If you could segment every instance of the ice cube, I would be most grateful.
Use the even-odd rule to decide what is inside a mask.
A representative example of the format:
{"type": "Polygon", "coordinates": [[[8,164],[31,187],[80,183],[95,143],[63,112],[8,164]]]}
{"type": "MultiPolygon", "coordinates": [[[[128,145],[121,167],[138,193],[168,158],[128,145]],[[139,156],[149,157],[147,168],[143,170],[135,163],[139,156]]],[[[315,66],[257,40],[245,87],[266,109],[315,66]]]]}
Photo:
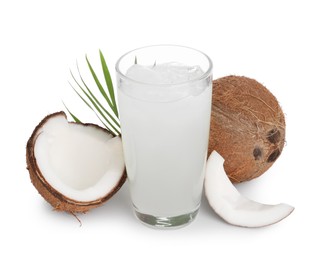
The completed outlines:
{"type": "Polygon", "coordinates": [[[144,66],[137,64],[135,64],[129,68],[126,74],[126,76],[136,81],[152,84],[161,83],[162,79],[162,75],[152,68],[153,67],[148,66],[144,66]]]}
{"type": "Polygon", "coordinates": [[[142,82],[152,84],[174,84],[185,83],[188,81],[196,78],[203,74],[202,69],[198,66],[187,66],[183,64],[175,62],[168,62],[170,63],[156,64],[149,66],[144,66],[139,64],[135,64],[128,69],[126,75],[132,79],[142,82]]]}
{"type": "Polygon", "coordinates": [[[196,96],[203,92],[207,86],[206,82],[200,81],[196,81],[188,82],[194,79],[199,78],[203,73],[202,69],[198,66],[189,66],[175,62],[168,62],[170,63],[155,64],[148,66],[137,64],[132,65],[127,71],[126,76],[137,82],[128,82],[122,86],[123,91],[130,96],[138,98],[147,101],[159,101],[164,102],[176,100],[191,96],[196,96]],[[174,84],[179,84],[175,88],[174,84]],[[172,86],[172,88],[167,88],[167,86],[172,86]]]}

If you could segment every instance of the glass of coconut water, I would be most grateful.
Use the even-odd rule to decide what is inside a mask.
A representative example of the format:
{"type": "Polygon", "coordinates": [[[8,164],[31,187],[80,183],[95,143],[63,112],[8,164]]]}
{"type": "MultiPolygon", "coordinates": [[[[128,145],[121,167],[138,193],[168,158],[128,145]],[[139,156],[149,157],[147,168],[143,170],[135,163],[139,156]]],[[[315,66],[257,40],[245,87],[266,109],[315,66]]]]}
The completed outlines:
{"type": "Polygon", "coordinates": [[[124,154],[132,202],[136,217],[144,223],[154,227],[166,228],[184,226],[195,218],[199,208],[201,199],[208,143],[211,111],[212,87],[212,63],[209,57],[200,51],[187,47],[171,45],[159,45],[140,48],[127,53],[120,58],[116,64],[119,108],[124,154]]]}

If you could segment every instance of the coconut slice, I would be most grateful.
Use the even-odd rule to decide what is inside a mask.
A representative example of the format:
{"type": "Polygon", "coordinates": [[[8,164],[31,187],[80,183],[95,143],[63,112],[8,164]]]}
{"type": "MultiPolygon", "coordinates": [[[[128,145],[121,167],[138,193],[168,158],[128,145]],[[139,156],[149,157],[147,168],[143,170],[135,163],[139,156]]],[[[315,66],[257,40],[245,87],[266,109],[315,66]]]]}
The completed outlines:
{"type": "Polygon", "coordinates": [[[288,216],[295,209],[291,206],[286,204],[268,205],[259,203],[251,200],[241,195],[228,178],[224,169],[224,159],[215,151],[211,153],[211,154],[207,162],[205,181],[205,191],[209,204],[220,217],[230,224],[245,227],[260,227],[270,225],[278,222],[288,216]]]}
{"type": "Polygon", "coordinates": [[[35,129],[27,144],[27,163],[32,183],[43,197],[56,209],[71,212],[84,212],[100,205],[114,195],[124,183],[126,179],[123,151],[120,137],[114,137],[105,129],[93,124],[69,123],[64,112],[59,112],[45,117],[35,129]]]}

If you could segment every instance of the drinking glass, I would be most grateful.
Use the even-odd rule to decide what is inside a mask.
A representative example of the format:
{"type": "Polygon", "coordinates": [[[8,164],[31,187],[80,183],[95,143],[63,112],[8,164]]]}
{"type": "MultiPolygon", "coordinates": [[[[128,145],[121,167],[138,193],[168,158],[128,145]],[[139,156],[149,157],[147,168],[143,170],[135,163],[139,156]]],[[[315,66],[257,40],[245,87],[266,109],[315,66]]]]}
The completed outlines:
{"type": "Polygon", "coordinates": [[[212,63],[209,57],[202,52],[188,47],[171,45],[157,45],[136,49],[127,53],[120,58],[116,64],[117,80],[117,89],[124,155],[132,204],[135,214],[139,220],[152,227],[167,228],[184,226],[194,219],[199,209],[202,193],[209,134],[212,93],[212,63]]]}

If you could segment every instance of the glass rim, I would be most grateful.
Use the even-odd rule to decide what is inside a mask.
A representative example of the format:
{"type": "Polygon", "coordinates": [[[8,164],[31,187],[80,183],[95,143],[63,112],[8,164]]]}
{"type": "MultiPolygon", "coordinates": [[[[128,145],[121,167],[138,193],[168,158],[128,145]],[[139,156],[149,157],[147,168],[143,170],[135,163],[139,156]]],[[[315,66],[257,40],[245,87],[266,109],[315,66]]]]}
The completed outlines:
{"type": "Polygon", "coordinates": [[[125,79],[137,84],[142,85],[148,86],[151,85],[155,87],[158,86],[164,87],[167,86],[179,86],[191,83],[202,80],[208,77],[211,73],[213,66],[213,65],[212,61],[208,55],[203,52],[199,50],[194,48],[181,45],[167,44],[160,44],[156,45],[149,45],[137,48],[134,49],[125,53],[121,56],[120,57],[116,63],[115,67],[116,71],[121,78],[125,79]],[[133,79],[132,78],[127,76],[121,71],[119,67],[122,60],[128,55],[139,50],[150,48],[154,48],[152,47],[171,47],[182,48],[190,50],[198,53],[206,58],[208,62],[208,68],[199,76],[190,80],[185,81],[176,83],[149,83],[133,79]]]}

